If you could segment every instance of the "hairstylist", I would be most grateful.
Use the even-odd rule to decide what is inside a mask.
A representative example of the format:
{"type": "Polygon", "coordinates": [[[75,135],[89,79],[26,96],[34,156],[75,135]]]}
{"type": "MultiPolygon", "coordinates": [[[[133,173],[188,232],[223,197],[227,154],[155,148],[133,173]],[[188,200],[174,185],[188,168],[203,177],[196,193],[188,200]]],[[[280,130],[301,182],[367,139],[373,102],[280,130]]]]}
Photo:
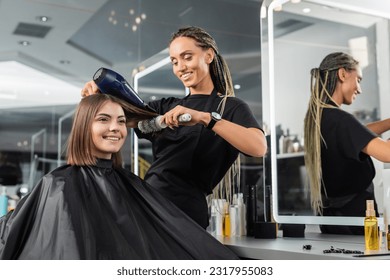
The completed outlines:
{"type": "MultiPolygon", "coordinates": [[[[390,119],[375,122],[364,126],[351,114],[341,109],[342,104],[350,105],[361,92],[360,83],[362,79],[362,73],[358,61],[349,55],[341,52],[336,52],[328,55],[324,58],[319,67],[311,70],[311,95],[304,123],[305,143],[305,162],[308,169],[311,191],[311,201],[313,210],[318,214],[328,216],[352,216],[365,217],[366,200],[375,200],[372,180],[375,175],[375,169],[370,156],[384,162],[390,162],[390,142],[377,137],[390,129],[390,119]]],[[[321,231],[325,233],[348,234],[365,234],[362,226],[343,226],[321,225],[321,231]]]]}
{"type": "MultiPolygon", "coordinates": [[[[169,53],[174,73],[190,91],[190,94],[183,98],[172,97],[150,102],[149,106],[156,110],[159,114],[164,115],[164,122],[172,129],[165,129],[161,133],[143,134],[137,130],[137,135],[141,138],[148,138],[152,143],[154,160],[144,179],[173,202],[200,225],[206,229],[209,223],[206,197],[221,180],[237,158],[240,152],[250,156],[261,157],[265,155],[267,148],[265,136],[260,126],[246,103],[234,96],[231,76],[227,65],[218,50],[215,40],[203,29],[196,27],[187,27],[180,29],[172,35],[169,45],[169,53]],[[188,123],[178,123],[177,117],[185,113],[191,114],[192,120],[188,123]]],[[[88,82],[82,90],[83,97],[97,92],[97,86],[92,82],[88,82]]]]}

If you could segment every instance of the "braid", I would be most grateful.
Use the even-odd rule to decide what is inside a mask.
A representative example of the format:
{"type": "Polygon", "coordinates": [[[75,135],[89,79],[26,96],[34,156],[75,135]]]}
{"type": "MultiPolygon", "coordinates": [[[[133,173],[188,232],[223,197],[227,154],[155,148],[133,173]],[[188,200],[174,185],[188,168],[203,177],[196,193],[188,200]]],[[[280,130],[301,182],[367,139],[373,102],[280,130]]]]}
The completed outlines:
{"type": "MultiPolygon", "coordinates": [[[[321,187],[323,183],[322,176],[321,153],[321,143],[326,144],[321,133],[321,125],[322,113],[324,108],[338,108],[329,102],[333,101],[332,96],[335,90],[338,79],[338,69],[343,68],[350,70],[356,69],[358,62],[349,55],[340,52],[330,54],[324,58],[319,68],[315,68],[311,70],[311,80],[310,84],[311,94],[307,112],[304,121],[304,137],[305,163],[307,170],[310,184],[311,194],[311,202],[312,208],[316,214],[322,214],[323,205],[322,196],[322,191],[321,187]]],[[[323,191],[326,196],[326,190],[324,187],[323,191]]]]}

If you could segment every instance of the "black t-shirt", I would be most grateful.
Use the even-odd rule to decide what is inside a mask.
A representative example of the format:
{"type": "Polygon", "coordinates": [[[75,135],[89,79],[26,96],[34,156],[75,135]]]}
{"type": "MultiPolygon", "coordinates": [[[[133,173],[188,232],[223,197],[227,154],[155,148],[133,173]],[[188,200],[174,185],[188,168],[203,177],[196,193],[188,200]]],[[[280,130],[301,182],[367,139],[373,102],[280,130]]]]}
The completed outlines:
{"type": "MultiPolygon", "coordinates": [[[[152,186],[160,191],[197,222],[204,227],[208,226],[207,204],[204,196],[210,193],[223,177],[238,155],[239,151],[213,132],[199,124],[192,126],[181,126],[172,130],[168,128],[157,134],[142,134],[139,130],[135,130],[140,138],[147,138],[153,142],[153,154],[154,160],[145,177],[146,181],[152,186]]],[[[161,115],[178,105],[201,111],[215,112],[222,98],[214,95],[190,95],[182,99],[174,98],[164,98],[160,100],[151,102],[149,105],[161,115]]],[[[246,127],[260,128],[248,105],[236,97],[228,97],[222,118],[246,127]]]]}
{"type": "Polygon", "coordinates": [[[321,147],[322,169],[323,182],[326,192],[329,197],[341,197],[359,193],[369,187],[375,175],[375,169],[371,158],[361,150],[373,139],[378,136],[371,131],[357,120],[354,116],[349,113],[337,108],[324,108],[322,115],[321,126],[322,135],[325,141],[321,147]]]}

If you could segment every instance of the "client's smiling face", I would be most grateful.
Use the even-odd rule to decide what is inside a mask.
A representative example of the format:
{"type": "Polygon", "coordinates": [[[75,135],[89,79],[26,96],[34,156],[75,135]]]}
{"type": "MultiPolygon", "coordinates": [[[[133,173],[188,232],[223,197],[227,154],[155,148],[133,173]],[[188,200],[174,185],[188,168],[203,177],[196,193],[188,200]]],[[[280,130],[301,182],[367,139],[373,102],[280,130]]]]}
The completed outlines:
{"type": "Polygon", "coordinates": [[[123,145],[127,135],[126,118],[122,107],[118,104],[111,101],[107,101],[100,109],[97,113],[93,121],[92,126],[92,139],[94,146],[92,151],[94,156],[98,158],[107,159],[111,159],[113,153],[115,153],[119,151],[123,145]]]}

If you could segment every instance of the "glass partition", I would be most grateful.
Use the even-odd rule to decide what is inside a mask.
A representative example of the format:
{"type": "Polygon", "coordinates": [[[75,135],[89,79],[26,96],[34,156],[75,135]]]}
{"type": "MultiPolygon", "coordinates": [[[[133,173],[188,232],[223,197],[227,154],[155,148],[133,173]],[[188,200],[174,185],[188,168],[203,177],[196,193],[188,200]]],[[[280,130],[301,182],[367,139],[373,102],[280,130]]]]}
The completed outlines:
{"type": "Polygon", "coordinates": [[[339,51],[349,53],[360,61],[364,77],[361,86],[363,92],[351,106],[344,106],[343,109],[353,114],[364,124],[381,118],[380,102],[382,98],[382,88],[379,84],[379,79],[389,64],[388,49],[382,50],[378,48],[378,40],[388,40],[389,34],[387,28],[387,19],[362,13],[345,5],[341,8],[336,6],[319,4],[309,1],[294,3],[284,0],[272,2],[267,8],[267,12],[262,20],[263,89],[264,121],[269,125],[270,139],[270,159],[266,163],[272,187],[272,204],[274,217],[277,222],[286,223],[363,225],[363,219],[358,217],[315,217],[310,206],[310,194],[303,156],[303,122],[310,95],[310,70],[318,66],[323,58],[329,53],[339,51]]]}

